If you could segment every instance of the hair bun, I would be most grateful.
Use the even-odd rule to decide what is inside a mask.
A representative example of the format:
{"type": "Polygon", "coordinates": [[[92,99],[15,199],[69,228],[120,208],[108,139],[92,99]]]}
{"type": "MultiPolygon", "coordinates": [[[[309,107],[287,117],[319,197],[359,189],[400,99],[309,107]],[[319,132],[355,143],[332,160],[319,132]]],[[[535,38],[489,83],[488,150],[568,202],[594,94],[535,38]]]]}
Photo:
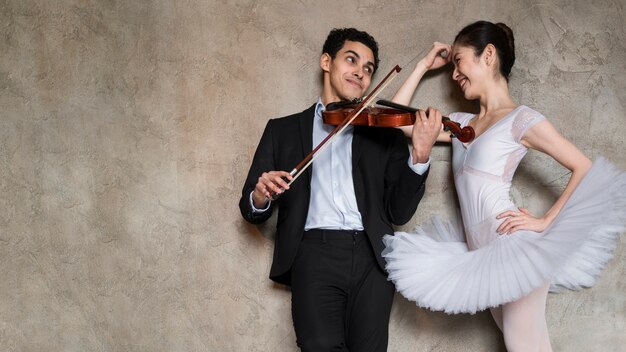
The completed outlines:
{"type": "Polygon", "coordinates": [[[508,40],[508,43],[511,51],[514,52],[515,47],[514,42],[514,38],[513,33],[510,27],[505,24],[505,23],[500,22],[495,24],[496,26],[502,30],[505,34],[508,40]]]}

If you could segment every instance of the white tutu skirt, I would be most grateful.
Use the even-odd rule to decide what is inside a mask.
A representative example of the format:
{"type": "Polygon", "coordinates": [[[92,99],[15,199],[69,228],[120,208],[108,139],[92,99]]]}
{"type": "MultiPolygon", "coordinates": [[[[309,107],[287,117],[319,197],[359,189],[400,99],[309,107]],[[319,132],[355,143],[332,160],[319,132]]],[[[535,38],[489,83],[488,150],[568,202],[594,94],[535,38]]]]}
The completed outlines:
{"type": "Polygon", "coordinates": [[[625,230],[626,214],[626,173],[619,170],[601,157],[592,166],[554,221],[544,232],[518,231],[508,235],[497,235],[496,230],[501,222],[493,218],[466,229],[473,234],[488,234],[493,240],[473,250],[469,250],[460,222],[443,222],[436,217],[413,233],[397,232],[394,236],[386,235],[383,240],[386,246],[382,254],[387,263],[386,268],[398,291],[408,299],[416,302],[418,306],[448,313],[472,313],[517,300],[549,281],[553,292],[564,288],[574,290],[593,285],[607,262],[611,259],[619,235],[625,230]]]}

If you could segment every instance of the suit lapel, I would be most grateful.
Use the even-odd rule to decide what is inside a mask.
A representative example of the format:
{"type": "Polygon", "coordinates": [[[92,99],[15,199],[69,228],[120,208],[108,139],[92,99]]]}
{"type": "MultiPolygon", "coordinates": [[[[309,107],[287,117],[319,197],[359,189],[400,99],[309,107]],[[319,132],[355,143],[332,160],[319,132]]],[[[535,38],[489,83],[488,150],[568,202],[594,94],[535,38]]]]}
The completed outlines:
{"type": "MultiPolygon", "coordinates": [[[[299,119],[300,127],[300,138],[302,145],[302,160],[311,152],[313,148],[312,144],[313,122],[314,117],[315,113],[315,109],[316,103],[313,106],[306,110],[302,114],[303,116],[299,119]]],[[[306,171],[308,179],[309,184],[310,184],[312,173],[312,169],[313,165],[310,165],[306,171]]]]}
{"type": "MultiPolygon", "coordinates": [[[[300,127],[300,138],[302,145],[302,158],[304,159],[312,150],[314,146],[312,145],[313,121],[315,114],[315,103],[313,106],[303,112],[301,118],[299,119],[300,127]]],[[[362,130],[358,126],[354,126],[354,130],[352,144],[352,166],[353,174],[356,172],[358,163],[362,154],[362,145],[363,141],[362,130]]],[[[310,182],[312,175],[312,170],[313,164],[308,167],[306,171],[309,182],[310,182]]]]}
{"type": "Polygon", "coordinates": [[[359,160],[361,156],[362,150],[362,146],[363,138],[361,134],[361,130],[358,126],[354,126],[354,130],[352,142],[352,169],[353,175],[355,174],[359,160]]]}
{"type": "Polygon", "coordinates": [[[359,128],[362,126],[355,126],[352,141],[352,172],[353,184],[358,210],[364,215],[367,208],[365,202],[362,169],[357,168],[362,154],[365,138],[363,135],[363,129],[359,128]]]}

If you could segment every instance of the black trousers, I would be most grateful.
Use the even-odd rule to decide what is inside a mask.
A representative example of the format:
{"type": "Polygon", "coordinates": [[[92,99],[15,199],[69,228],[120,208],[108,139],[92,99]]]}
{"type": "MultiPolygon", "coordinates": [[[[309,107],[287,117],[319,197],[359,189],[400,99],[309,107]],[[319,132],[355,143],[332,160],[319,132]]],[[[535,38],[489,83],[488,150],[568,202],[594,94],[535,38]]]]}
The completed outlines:
{"type": "Polygon", "coordinates": [[[292,314],[298,345],[303,352],[347,351],[358,352],[377,351],[387,351],[389,318],[395,290],[393,284],[387,280],[386,274],[378,267],[370,242],[363,231],[311,230],[305,232],[292,268],[292,314]]]}

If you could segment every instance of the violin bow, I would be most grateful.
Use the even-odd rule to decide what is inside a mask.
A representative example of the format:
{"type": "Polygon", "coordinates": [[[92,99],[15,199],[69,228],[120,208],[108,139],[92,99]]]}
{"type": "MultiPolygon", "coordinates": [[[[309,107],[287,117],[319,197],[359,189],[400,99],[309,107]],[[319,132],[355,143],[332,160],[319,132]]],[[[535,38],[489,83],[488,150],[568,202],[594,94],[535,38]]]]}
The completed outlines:
{"type": "MultiPolygon", "coordinates": [[[[346,129],[366,107],[371,106],[374,100],[378,95],[397,75],[401,70],[400,66],[396,65],[374,89],[363,99],[359,103],[354,109],[352,113],[345,118],[340,124],[336,126],[334,130],[323,140],[297,165],[290,172],[292,179],[287,183],[290,185],[310,166],[315,159],[331,142],[346,129]]],[[[275,200],[279,195],[273,194],[270,200],[275,200]]]]}

